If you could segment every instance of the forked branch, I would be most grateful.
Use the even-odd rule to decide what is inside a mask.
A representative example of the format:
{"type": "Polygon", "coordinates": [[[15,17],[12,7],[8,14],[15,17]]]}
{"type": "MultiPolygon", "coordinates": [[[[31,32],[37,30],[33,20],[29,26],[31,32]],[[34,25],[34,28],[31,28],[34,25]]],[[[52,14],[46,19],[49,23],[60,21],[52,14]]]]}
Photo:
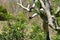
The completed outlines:
{"type": "Polygon", "coordinates": [[[30,11],[32,7],[33,9],[35,6],[35,1],[33,1],[33,5],[32,6],[28,3],[27,7],[23,6],[22,1],[23,0],[20,0],[20,4],[18,1],[17,4],[19,5],[24,9],[28,11],[30,11]]]}
{"type": "Polygon", "coordinates": [[[20,1],[20,3],[16,3],[19,5],[23,8],[27,10],[27,11],[31,10],[29,9],[30,5],[29,3],[27,7],[24,7],[21,0],[20,1]]]}

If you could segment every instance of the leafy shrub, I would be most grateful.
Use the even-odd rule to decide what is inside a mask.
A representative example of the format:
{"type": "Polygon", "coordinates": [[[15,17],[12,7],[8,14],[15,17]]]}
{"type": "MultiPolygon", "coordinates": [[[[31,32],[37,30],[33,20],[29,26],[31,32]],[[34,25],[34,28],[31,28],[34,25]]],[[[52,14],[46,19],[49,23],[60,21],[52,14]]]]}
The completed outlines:
{"type": "MultiPolygon", "coordinates": [[[[42,32],[41,28],[36,24],[35,23],[31,25],[33,27],[29,28],[29,31],[30,35],[28,36],[29,35],[26,35],[27,30],[25,33],[24,30],[27,29],[28,25],[27,27],[26,18],[24,16],[23,12],[19,12],[18,15],[14,21],[14,23],[12,24],[8,23],[10,24],[6,27],[7,26],[4,26],[2,34],[0,34],[0,40],[22,40],[26,39],[27,36],[30,38],[28,39],[27,37],[28,40],[30,39],[33,40],[44,40],[45,39],[44,34],[44,32],[42,32]]],[[[9,17],[9,16],[8,15],[8,17],[9,17]]],[[[9,21],[8,20],[8,22],[9,22],[9,21]]],[[[12,23],[12,22],[11,21],[11,23],[12,23]]]]}
{"type": "Polygon", "coordinates": [[[8,12],[6,8],[4,8],[1,4],[0,6],[0,20],[8,20],[12,18],[12,17],[11,13],[8,12]]]}

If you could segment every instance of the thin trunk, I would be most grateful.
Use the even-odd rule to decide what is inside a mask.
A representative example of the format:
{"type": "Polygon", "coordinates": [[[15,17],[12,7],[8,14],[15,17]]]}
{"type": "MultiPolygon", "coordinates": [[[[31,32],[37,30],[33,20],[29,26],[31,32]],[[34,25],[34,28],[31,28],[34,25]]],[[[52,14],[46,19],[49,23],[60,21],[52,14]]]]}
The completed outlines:
{"type": "Polygon", "coordinates": [[[46,40],[50,40],[49,34],[48,23],[44,22],[43,23],[44,32],[46,33],[46,40]]]}

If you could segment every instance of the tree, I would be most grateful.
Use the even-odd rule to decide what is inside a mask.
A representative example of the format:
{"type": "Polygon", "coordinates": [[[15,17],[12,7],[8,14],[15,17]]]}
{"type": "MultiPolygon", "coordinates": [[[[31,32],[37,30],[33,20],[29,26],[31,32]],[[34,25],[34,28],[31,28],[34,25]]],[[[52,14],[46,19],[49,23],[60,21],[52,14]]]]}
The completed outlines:
{"type": "Polygon", "coordinates": [[[43,19],[43,27],[45,31],[47,34],[47,40],[50,40],[49,35],[49,31],[48,27],[50,26],[51,28],[55,30],[58,29],[59,25],[58,25],[56,17],[57,17],[60,11],[60,9],[59,5],[57,9],[55,13],[54,11],[54,15],[52,11],[53,10],[51,0],[32,0],[33,3],[32,6],[29,4],[29,1],[27,7],[24,7],[22,1],[23,0],[20,0],[20,4],[19,1],[17,4],[21,6],[21,7],[29,12],[32,12],[33,10],[34,14],[30,17],[29,18],[31,19],[35,17],[36,15],[40,15],[41,19],[43,19]],[[36,3],[37,3],[37,4],[36,5],[36,3]]]}

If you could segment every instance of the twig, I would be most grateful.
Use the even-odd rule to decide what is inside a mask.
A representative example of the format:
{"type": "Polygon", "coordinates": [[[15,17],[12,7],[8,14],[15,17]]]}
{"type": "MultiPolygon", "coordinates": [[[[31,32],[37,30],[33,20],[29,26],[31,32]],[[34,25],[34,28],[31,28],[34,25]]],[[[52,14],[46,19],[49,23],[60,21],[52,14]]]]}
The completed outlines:
{"type": "Polygon", "coordinates": [[[55,14],[59,14],[60,11],[60,7],[58,5],[57,12],[56,10],[55,14]]]}

